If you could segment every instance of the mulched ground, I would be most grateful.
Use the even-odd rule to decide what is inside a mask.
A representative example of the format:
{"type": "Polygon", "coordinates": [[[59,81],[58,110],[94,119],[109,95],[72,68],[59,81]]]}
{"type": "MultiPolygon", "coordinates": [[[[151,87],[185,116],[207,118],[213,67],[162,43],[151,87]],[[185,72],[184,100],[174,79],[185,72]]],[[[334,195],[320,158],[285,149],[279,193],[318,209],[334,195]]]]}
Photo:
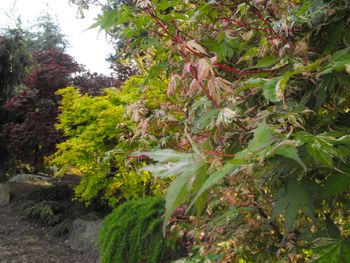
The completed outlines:
{"type": "Polygon", "coordinates": [[[9,205],[0,207],[0,263],[46,263],[50,262],[65,263],[94,263],[89,255],[76,251],[72,250],[65,240],[50,235],[49,230],[34,224],[29,223],[25,221],[23,216],[24,210],[24,203],[19,196],[22,196],[14,194],[9,205]]]}

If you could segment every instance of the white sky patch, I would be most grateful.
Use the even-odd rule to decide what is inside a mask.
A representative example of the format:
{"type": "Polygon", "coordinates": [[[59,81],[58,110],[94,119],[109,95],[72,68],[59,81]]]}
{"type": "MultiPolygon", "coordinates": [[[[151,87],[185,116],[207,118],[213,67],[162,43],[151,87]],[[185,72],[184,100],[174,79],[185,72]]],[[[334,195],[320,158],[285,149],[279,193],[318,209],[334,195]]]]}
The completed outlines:
{"type": "Polygon", "coordinates": [[[4,14],[11,14],[12,8],[15,2],[14,10],[14,14],[21,17],[24,28],[27,28],[34,23],[37,17],[47,12],[57,19],[64,35],[66,35],[70,45],[67,51],[70,55],[74,57],[78,63],[86,66],[86,68],[93,72],[108,74],[110,73],[109,64],[105,60],[109,53],[113,53],[113,48],[107,41],[103,32],[99,33],[97,29],[87,29],[94,23],[99,11],[97,7],[92,7],[84,13],[86,18],[82,19],[77,19],[77,7],[70,4],[68,0],[0,0],[0,27],[3,28],[13,25],[13,21],[4,14]]]}

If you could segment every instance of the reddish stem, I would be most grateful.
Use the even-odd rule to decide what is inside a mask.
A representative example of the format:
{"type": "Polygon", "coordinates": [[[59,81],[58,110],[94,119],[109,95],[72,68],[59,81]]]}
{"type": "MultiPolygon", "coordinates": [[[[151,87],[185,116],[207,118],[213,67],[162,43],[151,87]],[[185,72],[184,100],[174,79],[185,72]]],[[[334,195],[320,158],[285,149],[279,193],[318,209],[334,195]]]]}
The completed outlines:
{"type": "Polygon", "coordinates": [[[252,8],[254,12],[258,17],[261,21],[263,21],[265,25],[267,25],[270,31],[279,39],[285,43],[290,45],[290,47],[294,49],[294,45],[290,42],[275,31],[268,20],[264,18],[260,11],[254,6],[247,2],[248,5],[252,8]]]}
{"type": "MultiPolygon", "coordinates": [[[[241,74],[251,74],[265,72],[272,72],[272,70],[249,70],[251,71],[246,70],[242,70],[224,65],[216,63],[214,65],[221,68],[241,74]]],[[[200,81],[199,82],[196,76],[196,79],[198,82],[203,92],[209,100],[213,103],[216,108],[221,109],[223,109],[222,108],[216,100],[210,95],[208,91],[200,81]]],[[[195,51],[186,45],[180,36],[174,36],[171,38],[178,43],[184,45],[190,52],[199,57],[203,59],[204,55],[195,51]]],[[[169,30],[165,27],[164,22],[160,19],[153,13],[150,11],[148,11],[149,15],[151,15],[162,28],[169,34],[169,30]]],[[[234,122],[241,128],[246,131],[250,131],[246,128],[245,128],[241,122],[237,120],[237,121],[234,122]]]]}
{"type": "Polygon", "coordinates": [[[232,22],[241,27],[243,27],[250,30],[266,31],[268,29],[266,28],[262,28],[252,27],[250,26],[235,20],[232,20],[232,22]]]}
{"type": "MultiPolygon", "coordinates": [[[[225,70],[234,72],[238,74],[252,74],[261,73],[272,72],[276,70],[267,69],[249,70],[241,70],[237,68],[232,67],[218,63],[214,63],[214,66],[225,70]]],[[[206,56],[202,54],[198,52],[197,52],[185,44],[185,43],[181,38],[181,37],[177,35],[172,37],[173,40],[180,45],[182,45],[194,55],[200,58],[202,58],[206,56]]],[[[158,25],[162,28],[169,34],[169,31],[165,26],[162,20],[161,21],[158,17],[151,13],[149,13],[156,21],[158,25]]]]}
{"type": "Polygon", "coordinates": [[[216,108],[221,109],[223,108],[219,105],[219,104],[209,93],[209,92],[199,80],[197,79],[198,82],[203,92],[210,101],[214,104],[216,108]]]}
{"type": "Polygon", "coordinates": [[[149,159],[149,157],[145,155],[132,155],[130,156],[128,157],[130,158],[143,160],[146,159],[149,159]]]}

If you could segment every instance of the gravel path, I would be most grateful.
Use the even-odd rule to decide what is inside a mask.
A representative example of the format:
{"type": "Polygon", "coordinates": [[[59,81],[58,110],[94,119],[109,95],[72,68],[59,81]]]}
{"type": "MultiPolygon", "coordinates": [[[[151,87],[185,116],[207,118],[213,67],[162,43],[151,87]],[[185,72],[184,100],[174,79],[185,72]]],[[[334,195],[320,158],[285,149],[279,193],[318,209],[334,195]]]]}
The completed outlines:
{"type": "Polygon", "coordinates": [[[89,257],[89,256],[80,252],[72,250],[65,240],[53,236],[48,233],[48,229],[29,223],[23,219],[23,203],[19,201],[13,201],[8,205],[0,207],[0,263],[46,263],[50,262],[65,263],[95,263],[89,257]]]}

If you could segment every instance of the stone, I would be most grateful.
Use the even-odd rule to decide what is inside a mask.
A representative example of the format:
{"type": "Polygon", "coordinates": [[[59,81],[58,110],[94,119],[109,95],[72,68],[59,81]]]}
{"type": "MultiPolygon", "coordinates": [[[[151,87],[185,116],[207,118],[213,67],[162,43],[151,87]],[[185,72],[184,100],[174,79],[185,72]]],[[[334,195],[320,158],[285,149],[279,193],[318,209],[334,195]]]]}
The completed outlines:
{"type": "Polygon", "coordinates": [[[51,180],[52,182],[52,178],[45,176],[38,175],[32,174],[19,174],[10,178],[9,181],[10,182],[16,183],[31,184],[39,185],[48,186],[52,185],[51,180]]]}
{"type": "Polygon", "coordinates": [[[10,188],[8,184],[0,184],[0,206],[7,205],[9,203],[10,199],[10,188]]]}
{"type": "Polygon", "coordinates": [[[72,229],[68,239],[68,243],[72,249],[79,251],[85,252],[89,252],[89,253],[98,263],[99,253],[97,243],[98,236],[101,226],[101,220],[95,221],[88,221],[80,219],[73,220],[72,229]]]}

